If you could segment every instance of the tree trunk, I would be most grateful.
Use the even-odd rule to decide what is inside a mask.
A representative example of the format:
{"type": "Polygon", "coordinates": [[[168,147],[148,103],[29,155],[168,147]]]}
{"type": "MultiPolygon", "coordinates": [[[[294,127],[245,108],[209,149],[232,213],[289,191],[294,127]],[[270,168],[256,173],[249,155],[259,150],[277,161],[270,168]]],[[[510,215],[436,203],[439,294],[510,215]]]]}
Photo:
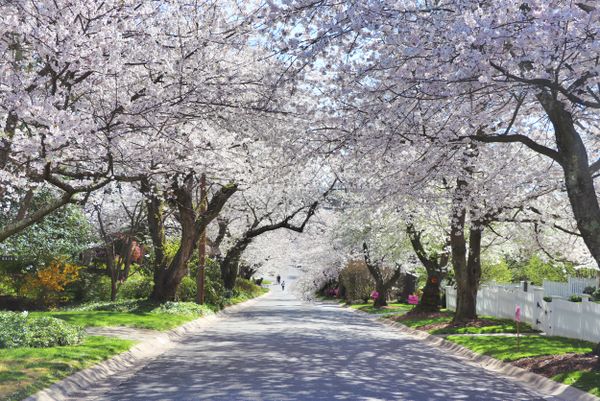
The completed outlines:
{"type": "Polygon", "coordinates": [[[117,284],[118,282],[114,276],[115,275],[111,275],[111,289],[110,300],[114,302],[116,299],[118,288],[117,284]]]}
{"type": "MultiPolygon", "coordinates": [[[[201,305],[204,304],[205,292],[205,273],[206,251],[206,245],[207,241],[206,230],[202,230],[198,245],[198,269],[196,279],[197,288],[196,297],[196,302],[201,305]]],[[[200,211],[205,213],[207,206],[206,175],[202,173],[200,181],[201,196],[200,205],[200,211]]]]}
{"type": "Polygon", "coordinates": [[[463,203],[468,193],[468,185],[466,181],[458,178],[456,191],[454,197],[453,204],[450,242],[452,257],[452,263],[456,278],[457,294],[457,305],[454,318],[454,322],[459,322],[469,320],[477,319],[476,308],[476,302],[477,286],[472,285],[473,281],[468,264],[467,257],[467,247],[465,235],[465,231],[466,209],[463,203]]]}
{"type": "Polygon", "coordinates": [[[416,290],[416,280],[414,276],[410,274],[406,273],[403,277],[402,291],[401,295],[399,299],[400,302],[407,302],[408,300],[409,295],[412,295],[416,290]]]}
{"type": "Polygon", "coordinates": [[[238,275],[241,256],[251,241],[251,238],[244,237],[239,240],[227,251],[226,255],[222,261],[220,266],[223,283],[226,290],[233,290],[235,286],[235,282],[238,275]]]}
{"type": "Polygon", "coordinates": [[[585,145],[576,129],[571,114],[565,110],[564,105],[549,94],[540,94],[538,98],[545,110],[554,128],[556,143],[565,178],[566,189],[577,225],[579,231],[585,243],[596,262],[600,267],[600,209],[594,185],[592,173],[589,167],[589,162],[585,145]]]}
{"type": "MultiPolygon", "coordinates": [[[[479,288],[479,281],[481,278],[481,241],[483,229],[476,227],[472,227],[469,231],[469,255],[464,266],[464,271],[462,271],[460,281],[458,279],[458,275],[456,281],[461,295],[456,307],[456,313],[453,320],[457,322],[469,320],[477,319],[477,292],[479,288]]],[[[477,221],[470,224],[477,226],[477,221]]]]}
{"type": "Polygon", "coordinates": [[[432,271],[427,271],[427,280],[425,285],[423,289],[423,293],[418,305],[415,307],[415,311],[422,312],[438,312],[440,309],[440,274],[432,271]]]}
{"type": "Polygon", "coordinates": [[[154,287],[150,299],[157,302],[175,301],[176,292],[182,279],[188,272],[188,262],[195,249],[201,234],[210,222],[215,219],[227,201],[237,190],[237,186],[229,185],[224,187],[212,197],[205,211],[196,213],[193,203],[193,175],[188,175],[182,185],[174,184],[174,191],[179,214],[178,218],[181,226],[181,234],[180,245],[172,261],[165,267],[166,261],[164,253],[164,242],[165,242],[162,213],[160,207],[161,201],[152,197],[148,203],[148,217],[150,230],[155,248],[156,262],[155,260],[154,287]]]}
{"type": "Polygon", "coordinates": [[[374,301],[374,306],[378,308],[380,307],[384,307],[388,305],[387,302],[388,292],[389,288],[387,287],[383,281],[376,281],[376,291],[378,292],[378,296],[374,301]]]}
{"type": "Polygon", "coordinates": [[[421,233],[417,231],[412,223],[409,223],[406,230],[409,236],[414,252],[425,268],[427,273],[427,279],[420,302],[415,308],[415,312],[437,312],[440,308],[440,282],[443,276],[443,268],[448,264],[448,254],[443,251],[440,255],[434,254],[428,255],[421,240],[421,233]]]}

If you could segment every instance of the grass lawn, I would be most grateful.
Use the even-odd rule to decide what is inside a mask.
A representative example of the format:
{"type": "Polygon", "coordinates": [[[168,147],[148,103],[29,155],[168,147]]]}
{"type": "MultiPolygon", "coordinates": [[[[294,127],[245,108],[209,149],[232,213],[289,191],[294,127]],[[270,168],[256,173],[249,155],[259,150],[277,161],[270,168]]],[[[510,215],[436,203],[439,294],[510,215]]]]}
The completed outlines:
{"type": "MultiPolygon", "coordinates": [[[[442,310],[438,316],[427,317],[419,316],[403,317],[397,321],[409,327],[417,329],[420,327],[429,325],[433,324],[444,323],[448,323],[452,320],[453,314],[444,310],[442,310]]],[[[396,316],[392,316],[393,319],[396,316]]]]}
{"type": "MultiPolygon", "coordinates": [[[[502,333],[516,333],[516,323],[508,319],[501,319],[485,316],[481,316],[486,325],[475,324],[471,326],[461,327],[447,327],[435,328],[427,330],[430,334],[479,334],[502,333]]],[[[431,316],[424,316],[404,317],[398,321],[407,326],[418,329],[422,327],[439,324],[450,323],[453,317],[453,313],[443,310],[439,314],[431,316]]],[[[519,329],[521,333],[530,333],[536,331],[530,326],[521,322],[519,329]]]]}
{"type": "Polygon", "coordinates": [[[368,303],[349,305],[351,308],[359,310],[365,312],[373,314],[379,314],[394,313],[395,315],[399,314],[403,314],[413,309],[413,305],[404,304],[398,303],[389,303],[387,307],[381,308],[375,308],[372,302],[368,303]]]}
{"type": "MultiPolygon", "coordinates": [[[[429,330],[429,333],[434,334],[478,334],[501,333],[516,333],[517,331],[516,323],[512,320],[492,318],[490,317],[481,317],[484,319],[498,323],[493,325],[478,327],[451,327],[429,330]]],[[[536,331],[530,326],[521,322],[519,329],[519,333],[531,333],[536,331]]]]}
{"type": "Polygon", "coordinates": [[[334,297],[330,297],[322,295],[318,295],[314,298],[317,300],[322,301],[334,301],[338,303],[339,304],[345,304],[345,300],[343,299],[338,298],[334,297]]]}
{"type": "Polygon", "coordinates": [[[225,306],[229,306],[238,304],[244,302],[262,295],[271,291],[267,288],[265,288],[256,286],[251,292],[243,292],[239,295],[231,298],[226,299],[225,306]]]}
{"type": "Polygon", "coordinates": [[[0,399],[8,401],[20,400],[79,370],[89,367],[116,354],[127,351],[136,342],[128,340],[92,336],[86,338],[81,345],[44,348],[24,348],[2,349],[0,353],[0,399]]]}
{"type": "Polygon", "coordinates": [[[577,371],[573,372],[562,373],[551,378],[554,380],[580,389],[600,397],[600,371],[577,371]]]}
{"type": "Polygon", "coordinates": [[[32,312],[31,316],[50,316],[64,320],[70,323],[85,327],[96,326],[124,326],[149,329],[158,330],[166,330],[171,329],[189,321],[196,319],[195,315],[172,314],[141,312],[96,311],[59,311],[57,312],[32,312]]]}
{"type": "Polygon", "coordinates": [[[520,350],[517,352],[517,338],[505,336],[448,336],[448,340],[466,347],[478,353],[490,356],[497,359],[505,361],[513,361],[521,358],[548,355],[557,355],[567,353],[588,353],[592,351],[593,344],[589,342],[578,340],[559,337],[531,336],[525,336],[520,338],[520,350]]]}

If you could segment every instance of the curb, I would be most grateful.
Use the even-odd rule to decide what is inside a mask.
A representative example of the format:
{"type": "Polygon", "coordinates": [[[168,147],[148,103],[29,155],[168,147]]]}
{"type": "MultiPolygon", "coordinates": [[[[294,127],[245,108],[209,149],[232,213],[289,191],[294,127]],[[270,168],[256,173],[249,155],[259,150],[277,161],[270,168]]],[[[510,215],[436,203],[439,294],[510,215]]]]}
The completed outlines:
{"type": "MultiPolygon", "coordinates": [[[[444,350],[451,355],[459,358],[465,360],[471,364],[499,374],[512,380],[522,383],[535,390],[540,392],[557,398],[564,401],[600,401],[600,398],[571,386],[557,382],[546,377],[485,355],[478,354],[471,350],[465,347],[429,333],[411,328],[400,323],[386,319],[374,318],[374,315],[372,320],[389,327],[394,328],[403,333],[415,338],[420,341],[444,350]]],[[[349,310],[371,317],[372,315],[355,309],[349,308],[349,310]]]]}
{"type": "Polygon", "coordinates": [[[58,401],[63,400],[75,392],[96,386],[97,382],[115,374],[126,372],[130,374],[142,368],[149,362],[177,344],[181,340],[190,335],[195,334],[211,326],[219,320],[234,312],[244,309],[254,304],[261,298],[271,294],[268,292],[257,297],[236,305],[230,306],[212,315],[202,317],[165,332],[158,334],[152,339],[141,342],[125,352],[85,369],[79,371],[24,399],[24,401],[58,401]]]}

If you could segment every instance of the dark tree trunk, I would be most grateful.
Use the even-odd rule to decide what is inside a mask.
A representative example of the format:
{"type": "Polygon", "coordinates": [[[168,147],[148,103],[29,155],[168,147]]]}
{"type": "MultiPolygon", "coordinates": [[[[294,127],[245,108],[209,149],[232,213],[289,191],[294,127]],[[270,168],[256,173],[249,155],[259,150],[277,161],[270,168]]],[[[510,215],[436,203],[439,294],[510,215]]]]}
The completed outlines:
{"type": "Polygon", "coordinates": [[[398,300],[402,302],[407,302],[409,296],[416,292],[416,280],[415,276],[407,273],[403,275],[402,282],[402,292],[398,300]]]}
{"type": "Polygon", "coordinates": [[[483,223],[472,214],[471,227],[469,231],[469,252],[467,256],[467,242],[465,235],[466,208],[464,202],[468,198],[469,190],[467,181],[458,178],[453,204],[450,242],[453,268],[455,273],[457,290],[457,304],[454,321],[459,322],[477,319],[476,305],[479,282],[481,275],[481,267],[480,258],[483,223]]]}
{"type": "Polygon", "coordinates": [[[238,275],[241,256],[252,240],[244,236],[243,238],[237,241],[227,252],[221,263],[221,275],[225,289],[229,290],[233,290],[235,286],[235,282],[238,275]]]}
{"type": "Polygon", "coordinates": [[[376,287],[375,289],[379,295],[374,301],[374,307],[382,307],[387,306],[387,298],[388,292],[392,285],[397,281],[401,274],[401,270],[398,266],[394,271],[393,275],[387,280],[384,279],[380,266],[372,261],[370,257],[368,247],[366,243],[363,243],[363,254],[366,265],[375,282],[376,287]]]}
{"type": "Polygon", "coordinates": [[[110,299],[111,301],[115,301],[117,296],[118,286],[118,282],[114,276],[112,274],[111,276],[111,290],[110,299]]]}
{"type": "Polygon", "coordinates": [[[376,281],[376,291],[377,291],[379,295],[378,296],[374,301],[374,306],[378,308],[380,307],[384,307],[388,305],[387,303],[388,289],[382,284],[384,283],[377,283],[376,281]]]}
{"type": "Polygon", "coordinates": [[[427,271],[427,280],[423,290],[422,296],[420,300],[418,305],[415,307],[415,311],[424,312],[438,312],[440,309],[440,275],[433,272],[427,271]]]}
{"type": "Polygon", "coordinates": [[[197,213],[194,208],[193,201],[193,193],[192,178],[191,174],[184,181],[182,187],[176,184],[174,187],[181,228],[181,234],[180,245],[173,259],[167,266],[164,251],[165,236],[164,238],[163,218],[161,210],[162,205],[159,199],[151,197],[147,203],[148,207],[148,219],[151,235],[155,249],[156,258],[154,268],[154,286],[150,299],[161,303],[175,300],[176,292],[182,279],[188,272],[188,262],[195,249],[201,234],[209,223],[215,219],[227,201],[238,189],[235,185],[226,186],[213,196],[205,211],[197,213]]]}
{"type": "Polygon", "coordinates": [[[564,105],[549,94],[544,93],[537,96],[540,101],[553,125],[560,162],[564,173],[566,189],[577,225],[579,231],[585,243],[596,262],[600,267],[600,207],[597,197],[585,145],[576,129],[571,114],[565,110],[564,105]]]}
{"type": "MultiPolygon", "coordinates": [[[[453,233],[453,237],[451,241],[452,253],[452,259],[455,272],[457,289],[457,306],[454,321],[459,322],[477,319],[477,314],[476,310],[477,302],[477,295],[481,273],[481,264],[480,259],[482,232],[483,228],[472,226],[469,232],[469,252],[467,258],[466,249],[466,242],[463,230],[453,233]]],[[[464,213],[461,226],[464,230],[464,213]]],[[[476,222],[472,222],[472,225],[476,226],[476,222]]]]}
{"type": "Polygon", "coordinates": [[[416,312],[437,312],[440,308],[440,284],[444,273],[443,268],[448,264],[448,254],[445,252],[440,253],[440,255],[435,254],[427,255],[421,239],[421,233],[417,231],[412,223],[407,224],[407,232],[415,253],[425,268],[427,273],[427,279],[420,302],[415,309],[416,312]]]}

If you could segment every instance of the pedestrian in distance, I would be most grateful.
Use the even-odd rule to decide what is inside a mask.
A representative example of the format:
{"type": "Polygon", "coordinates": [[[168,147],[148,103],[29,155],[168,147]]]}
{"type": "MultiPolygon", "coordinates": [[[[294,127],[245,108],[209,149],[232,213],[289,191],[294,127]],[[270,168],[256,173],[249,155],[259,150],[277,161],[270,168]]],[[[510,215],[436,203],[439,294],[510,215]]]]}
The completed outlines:
{"type": "Polygon", "coordinates": [[[282,281],[281,284],[282,291],[286,290],[285,289],[285,281],[282,281]]]}
{"type": "Polygon", "coordinates": [[[281,282],[281,276],[279,275],[277,275],[276,280],[277,280],[277,284],[280,284],[281,282]]]}

